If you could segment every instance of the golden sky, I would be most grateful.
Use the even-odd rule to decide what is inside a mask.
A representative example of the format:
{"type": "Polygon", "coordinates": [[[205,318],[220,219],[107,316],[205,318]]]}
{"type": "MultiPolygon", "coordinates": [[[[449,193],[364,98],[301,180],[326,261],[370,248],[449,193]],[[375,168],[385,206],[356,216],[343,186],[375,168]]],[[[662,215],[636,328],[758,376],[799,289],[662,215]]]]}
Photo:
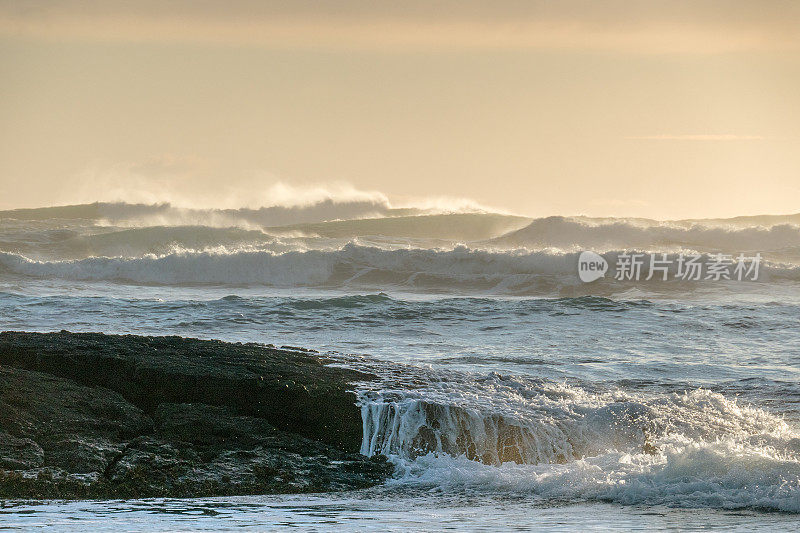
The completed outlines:
{"type": "Polygon", "coordinates": [[[274,183],[381,191],[397,203],[433,197],[470,198],[482,204],[528,215],[577,214],[674,218],[800,212],[800,1],[455,1],[433,2],[171,1],[0,1],[0,208],[51,205],[99,200],[170,201],[185,205],[256,205],[273,201],[274,183]]]}

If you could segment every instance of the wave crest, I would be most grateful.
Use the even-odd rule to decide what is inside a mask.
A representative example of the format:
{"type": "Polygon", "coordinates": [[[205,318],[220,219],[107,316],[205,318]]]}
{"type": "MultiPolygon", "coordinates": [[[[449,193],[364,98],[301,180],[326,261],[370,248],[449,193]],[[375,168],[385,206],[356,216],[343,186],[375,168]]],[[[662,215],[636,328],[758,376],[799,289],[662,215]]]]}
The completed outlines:
{"type": "MultiPolygon", "coordinates": [[[[577,276],[578,253],[518,250],[502,251],[479,250],[461,246],[447,250],[423,249],[387,249],[350,243],[343,247],[328,250],[284,251],[245,250],[179,251],[161,255],[149,254],[142,257],[93,257],[77,260],[51,261],[35,261],[18,254],[0,252],[0,269],[8,273],[42,278],[172,285],[191,284],[258,285],[281,287],[339,287],[378,290],[389,288],[430,290],[434,291],[523,295],[558,295],[569,296],[590,293],[597,295],[611,294],[629,285],[612,279],[582,285],[577,276]]],[[[758,276],[761,281],[800,280],[800,267],[766,263],[758,276]]],[[[652,281],[650,286],[665,290],[686,288],[686,281],[652,281]]],[[[610,265],[615,264],[620,251],[603,254],[610,265]]]]}
{"type": "Polygon", "coordinates": [[[396,465],[397,473],[391,484],[449,491],[456,489],[493,492],[533,493],[549,499],[581,499],[636,504],[724,508],[745,508],[800,512],[800,434],[780,418],[706,390],[650,397],[622,392],[592,393],[575,386],[491,375],[487,378],[450,381],[445,377],[418,390],[369,390],[361,393],[363,436],[361,452],[367,455],[384,454],[396,465]]]}
{"type": "Polygon", "coordinates": [[[525,227],[492,240],[491,244],[508,247],[544,248],[550,247],[568,250],[588,249],[600,252],[619,249],[631,249],[670,252],[685,250],[694,250],[704,252],[772,252],[784,250],[796,254],[800,249],[800,224],[787,222],[766,226],[740,226],[693,222],[679,223],[657,223],[653,221],[643,221],[635,222],[619,219],[608,221],[596,221],[562,217],[550,217],[535,220],[525,227]]]}

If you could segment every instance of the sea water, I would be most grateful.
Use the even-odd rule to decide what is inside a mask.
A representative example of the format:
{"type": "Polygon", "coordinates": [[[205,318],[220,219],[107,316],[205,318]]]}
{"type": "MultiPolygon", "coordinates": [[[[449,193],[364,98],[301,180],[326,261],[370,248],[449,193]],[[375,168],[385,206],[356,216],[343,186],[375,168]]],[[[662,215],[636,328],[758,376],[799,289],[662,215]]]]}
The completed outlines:
{"type": "Polygon", "coordinates": [[[800,511],[800,222],[793,217],[670,222],[558,217],[531,219],[488,213],[358,213],[360,220],[316,221],[317,211],[280,212],[280,227],[269,210],[196,211],[160,206],[93,204],[66,211],[5,212],[0,218],[0,330],[57,330],[174,335],[316,348],[333,364],[370,371],[380,379],[354,385],[363,424],[362,454],[385,454],[396,468],[393,477],[379,487],[355,492],[308,495],[100,502],[6,502],[0,512],[2,527],[48,526],[54,529],[177,530],[269,529],[291,524],[306,529],[462,529],[533,528],[568,531],[582,526],[610,529],[795,529],[800,511]],[[759,280],[617,281],[610,276],[589,284],[577,279],[577,256],[584,248],[602,254],[611,262],[623,252],[763,254],[759,280]]]}

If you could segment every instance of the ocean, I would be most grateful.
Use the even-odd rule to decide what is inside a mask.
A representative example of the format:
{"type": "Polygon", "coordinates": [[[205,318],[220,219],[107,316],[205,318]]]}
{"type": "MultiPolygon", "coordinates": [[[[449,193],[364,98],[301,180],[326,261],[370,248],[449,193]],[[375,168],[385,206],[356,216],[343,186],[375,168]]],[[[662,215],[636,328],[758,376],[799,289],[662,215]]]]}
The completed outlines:
{"type": "Polygon", "coordinates": [[[477,210],[395,209],[381,203],[327,201],[307,206],[219,210],[181,209],[170,205],[98,204],[0,212],[0,330],[97,332],[169,335],[298,346],[318,350],[331,364],[367,370],[380,379],[354,385],[363,419],[362,453],[387,455],[396,471],[383,486],[349,493],[100,502],[6,502],[0,510],[1,528],[48,527],[59,530],[265,530],[287,526],[317,530],[484,529],[649,529],[793,530],[800,514],[800,215],[661,222],[643,219],[568,217],[530,218],[477,210]],[[680,280],[679,259],[691,255],[708,266],[717,256],[760,258],[759,268],[740,280],[733,274],[680,280]],[[609,265],[605,276],[585,284],[577,274],[582,251],[593,251],[609,265]],[[614,270],[624,257],[639,253],[644,263],[640,279],[615,279],[614,270]],[[668,271],[646,280],[651,256],[670,263],[668,271]]]}

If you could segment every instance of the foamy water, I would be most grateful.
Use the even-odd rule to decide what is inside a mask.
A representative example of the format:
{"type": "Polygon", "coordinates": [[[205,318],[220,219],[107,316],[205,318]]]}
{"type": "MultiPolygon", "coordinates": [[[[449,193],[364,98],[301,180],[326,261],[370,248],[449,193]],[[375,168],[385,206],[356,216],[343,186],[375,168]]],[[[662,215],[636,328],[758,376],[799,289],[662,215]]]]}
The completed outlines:
{"type": "Polygon", "coordinates": [[[375,199],[256,210],[186,210],[164,205],[95,204],[58,209],[0,213],[0,329],[93,331],[167,334],[305,346],[323,351],[333,364],[367,369],[381,380],[355,385],[363,421],[362,454],[386,454],[397,469],[385,486],[352,494],[138,502],[23,505],[0,509],[4,521],[24,527],[58,518],[65,529],[113,524],[122,529],[217,529],[243,525],[265,530],[283,523],[305,527],[322,520],[332,529],[473,527],[489,529],[517,525],[555,530],[591,525],[607,528],[670,528],[772,529],[792,526],[800,505],[800,216],[661,222],[637,219],[527,218],[475,210],[398,209],[375,199]],[[623,250],[672,254],[761,253],[764,259],[759,281],[625,282],[605,279],[586,285],[577,278],[577,256],[584,249],[595,250],[612,264],[623,250]]]}

